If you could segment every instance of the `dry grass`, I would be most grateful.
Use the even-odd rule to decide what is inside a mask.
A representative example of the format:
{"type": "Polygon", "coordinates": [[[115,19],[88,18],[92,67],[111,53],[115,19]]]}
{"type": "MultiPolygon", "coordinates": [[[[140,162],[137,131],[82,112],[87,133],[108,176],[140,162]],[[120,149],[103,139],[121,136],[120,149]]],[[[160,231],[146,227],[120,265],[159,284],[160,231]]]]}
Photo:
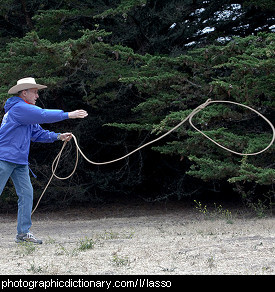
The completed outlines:
{"type": "Polygon", "coordinates": [[[16,217],[11,215],[0,215],[0,228],[1,232],[0,249],[0,274],[128,274],[254,274],[275,274],[275,237],[274,216],[261,219],[245,215],[240,216],[236,210],[232,212],[230,221],[222,214],[215,214],[207,218],[195,209],[179,204],[152,206],[143,204],[131,205],[115,205],[104,208],[46,214],[36,213],[33,218],[33,233],[44,240],[43,245],[21,244],[14,243],[16,224],[16,217]]]}

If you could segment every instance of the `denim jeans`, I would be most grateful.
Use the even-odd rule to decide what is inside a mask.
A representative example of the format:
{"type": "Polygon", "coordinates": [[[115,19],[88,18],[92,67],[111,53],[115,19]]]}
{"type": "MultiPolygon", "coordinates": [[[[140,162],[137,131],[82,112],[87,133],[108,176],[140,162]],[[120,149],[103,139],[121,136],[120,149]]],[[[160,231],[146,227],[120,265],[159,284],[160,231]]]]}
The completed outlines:
{"type": "Polygon", "coordinates": [[[28,165],[22,165],[0,160],[0,196],[10,176],[11,177],[18,197],[18,204],[17,227],[17,233],[20,234],[29,232],[29,230],[32,224],[31,219],[31,215],[33,203],[33,188],[30,179],[29,173],[29,169],[28,165]]]}

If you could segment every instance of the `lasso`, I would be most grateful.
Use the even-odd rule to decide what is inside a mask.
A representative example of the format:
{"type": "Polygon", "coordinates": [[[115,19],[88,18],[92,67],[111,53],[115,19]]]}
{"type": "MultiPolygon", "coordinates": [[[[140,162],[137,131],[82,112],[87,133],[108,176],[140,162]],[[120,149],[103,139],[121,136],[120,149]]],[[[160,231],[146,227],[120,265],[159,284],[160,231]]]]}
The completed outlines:
{"type": "Polygon", "coordinates": [[[174,127],[164,134],[157,138],[144,144],[136,149],[130,152],[123,156],[116,159],[104,162],[95,162],[88,159],[82,151],[79,146],[76,137],[72,134],[76,147],[76,160],[74,168],[72,172],[68,176],[64,177],[60,177],[55,174],[60,159],[63,151],[68,141],[64,141],[63,145],[60,151],[54,160],[52,164],[52,174],[37,203],[35,207],[32,212],[32,215],[37,208],[53,177],[61,180],[65,180],[71,177],[75,173],[78,163],[80,153],[86,161],[92,164],[97,165],[104,165],[113,163],[122,160],[140,150],[143,148],[160,140],[174,131],[178,128],[188,120],[190,124],[193,128],[212,142],[223,149],[237,155],[246,156],[251,156],[260,154],[269,149],[274,142],[275,138],[275,129],[272,123],[264,116],[260,113],[254,109],[246,105],[235,102],[229,101],[215,100],[208,99],[206,102],[200,105],[191,112],[187,117],[174,127]],[[271,141],[268,146],[261,150],[257,152],[251,153],[240,153],[227,148],[222,145],[218,143],[196,127],[194,125],[192,121],[193,117],[207,106],[214,103],[226,103],[241,106],[250,110],[254,112],[266,121],[270,126],[272,130],[273,134],[271,141]]]}

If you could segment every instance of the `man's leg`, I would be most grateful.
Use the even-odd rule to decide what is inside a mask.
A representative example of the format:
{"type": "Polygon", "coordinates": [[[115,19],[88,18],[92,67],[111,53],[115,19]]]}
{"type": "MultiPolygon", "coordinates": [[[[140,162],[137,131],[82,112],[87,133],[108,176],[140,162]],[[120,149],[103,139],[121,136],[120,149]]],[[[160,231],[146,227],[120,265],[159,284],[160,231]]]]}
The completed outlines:
{"type": "Polygon", "coordinates": [[[0,195],[1,195],[4,188],[6,184],[14,169],[14,164],[5,161],[1,161],[0,159],[0,195]]]}
{"type": "Polygon", "coordinates": [[[31,215],[33,203],[33,188],[30,179],[29,173],[29,169],[27,165],[18,165],[14,169],[12,175],[11,173],[11,178],[14,184],[18,198],[18,207],[17,226],[17,230],[18,234],[24,234],[28,233],[30,228],[32,224],[31,219],[31,215]]]}

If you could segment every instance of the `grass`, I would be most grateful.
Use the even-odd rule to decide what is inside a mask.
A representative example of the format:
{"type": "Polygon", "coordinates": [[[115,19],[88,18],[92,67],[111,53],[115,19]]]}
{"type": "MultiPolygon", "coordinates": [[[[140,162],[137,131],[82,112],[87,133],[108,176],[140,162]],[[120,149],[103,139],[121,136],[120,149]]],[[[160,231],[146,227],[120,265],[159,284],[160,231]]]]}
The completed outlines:
{"type": "Polygon", "coordinates": [[[36,245],[30,242],[22,242],[18,243],[18,249],[16,253],[17,255],[24,256],[32,254],[36,249],[36,245]]]}
{"type": "Polygon", "coordinates": [[[85,237],[85,239],[80,240],[78,250],[83,251],[90,250],[88,249],[93,249],[95,245],[95,241],[93,239],[85,237]]]}
{"type": "Polygon", "coordinates": [[[112,257],[111,261],[113,265],[118,267],[125,266],[129,266],[130,262],[129,258],[127,257],[129,256],[120,256],[116,253],[118,252],[114,252],[112,255],[112,257]]]}
{"type": "MultiPolygon", "coordinates": [[[[47,245],[54,245],[58,246],[58,251],[54,253],[56,256],[60,256],[64,255],[67,257],[72,257],[77,256],[80,252],[84,252],[95,248],[96,243],[98,243],[98,246],[102,246],[102,242],[106,240],[112,240],[121,238],[128,239],[132,239],[134,232],[126,232],[128,233],[120,232],[116,232],[112,231],[105,231],[104,233],[95,235],[96,239],[87,237],[79,240],[76,244],[78,246],[74,247],[66,248],[64,245],[51,238],[47,239],[44,244],[47,245]]],[[[28,242],[23,242],[18,244],[18,249],[16,253],[22,257],[31,255],[33,256],[37,250],[37,246],[35,244],[28,242]]],[[[117,267],[128,266],[130,263],[128,256],[121,256],[113,252],[111,260],[112,265],[117,267]]],[[[40,265],[38,265],[33,262],[31,262],[26,270],[32,274],[47,273],[47,268],[48,267],[44,268],[40,265]]]]}
{"type": "Polygon", "coordinates": [[[43,273],[44,271],[44,270],[39,264],[38,267],[35,263],[31,263],[30,266],[31,267],[27,269],[28,271],[34,274],[36,274],[43,273]]]}
{"type": "Polygon", "coordinates": [[[210,211],[207,207],[207,205],[203,205],[202,203],[195,200],[194,199],[195,204],[195,208],[199,213],[203,214],[203,215],[206,219],[210,219],[214,220],[215,219],[224,218],[228,224],[233,224],[233,218],[232,214],[228,209],[224,209],[221,205],[217,205],[216,203],[212,204],[214,205],[214,209],[213,207],[210,211]]]}

